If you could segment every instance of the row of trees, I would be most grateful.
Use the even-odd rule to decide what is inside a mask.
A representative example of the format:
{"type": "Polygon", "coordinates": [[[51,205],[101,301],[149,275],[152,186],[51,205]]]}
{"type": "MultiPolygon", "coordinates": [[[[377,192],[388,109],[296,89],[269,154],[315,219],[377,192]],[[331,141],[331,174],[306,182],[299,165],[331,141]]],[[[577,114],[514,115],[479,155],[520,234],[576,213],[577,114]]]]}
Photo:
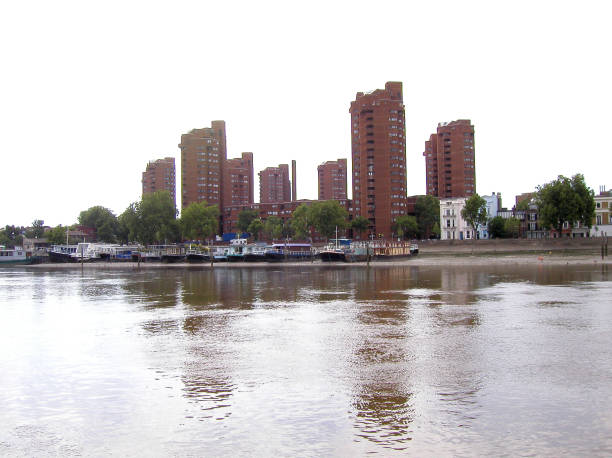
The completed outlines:
{"type": "Polygon", "coordinates": [[[169,243],[186,239],[191,240],[203,240],[217,234],[219,218],[219,210],[217,206],[209,205],[205,202],[193,203],[183,210],[181,218],[177,218],[178,213],[172,198],[166,190],[144,195],[140,201],[132,203],[118,218],[118,228],[117,239],[122,242],[137,241],[144,244],[169,243]]]}
{"type": "MultiPolygon", "coordinates": [[[[539,220],[542,227],[556,230],[560,235],[565,224],[572,226],[579,221],[586,227],[591,227],[595,214],[594,191],[587,187],[582,174],[577,174],[570,178],[561,175],[555,180],[537,187],[536,195],[532,202],[537,208],[539,220]]],[[[464,220],[471,226],[475,233],[479,225],[488,225],[489,235],[494,238],[503,237],[518,237],[520,229],[520,221],[515,218],[505,219],[499,216],[494,217],[489,220],[486,208],[486,201],[476,193],[467,200],[461,213],[464,220]]],[[[518,209],[523,210],[528,209],[530,203],[525,203],[518,209]]]]}
{"type": "Polygon", "coordinates": [[[44,221],[37,219],[32,222],[32,226],[27,228],[22,226],[7,225],[3,228],[0,229],[0,244],[9,248],[13,248],[16,246],[22,246],[23,244],[24,237],[29,238],[40,238],[45,235],[44,228],[44,221]]]}
{"type": "Polygon", "coordinates": [[[98,241],[111,243],[137,241],[146,244],[174,242],[186,239],[205,239],[217,233],[220,212],[216,206],[209,206],[205,202],[192,204],[183,211],[181,218],[177,220],[177,211],[173,200],[167,190],[154,193],[144,195],[140,201],[131,203],[123,213],[118,217],[109,209],[102,206],[95,206],[81,212],[78,217],[78,224],[67,226],[60,225],[45,231],[43,220],[35,220],[30,228],[7,226],[0,230],[0,245],[11,247],[23,245],[24,236],[28,238],[45,238],[51,244],[61,244],[66,242],[67,230],[75,230],[78,225],[94,229],[98,241]]]}
{"type": "Polygon", "coordinates": [[[257,240],[263,235],[273,239],[288,237],[299,239],[307,239],[311,234],[311,229],[328,238],[334,236],[336,229],[341,230],[348,227],[348,212],[336,201],[315,202],[310,205],[302,204],[292,213],[291,218],[283,223],[282,219],[275,216],[270,216],[264,222],[255,210],[244,210],[239,213],[237,227],[240,231],[249,233],[257,240]]]}
{"type": "MultiPolygon", "coordinates": [[[[78,225],[94,229],[98,240],[109,243],[137,241],[144,244],[169,243],[184,240],[204,240],[213,236],[218,232],[220,212],[217,206],[208,205],[204,202],[192,204],[183,210],[180,219],[173,200],[167,191],[145,194],[141,200],[130,204],[118,217],[109,209],[102,206],[94,206],[81,212],[78,217],[78,225]]],[[[257,240],[265,236],[270,239],[292,238],[307,239],[314,230],[328,239],[335,236],[336,227],[339,231],[351,229],[362,238],[368,230],[369,220],[359,215],[350,222],[348,212],[337,201],[322,201],[300,205],[286,222],[274,215],[262,220],[256,210],[244,210],[239,213],[237,227],[241,232],[248,232],[257,240]]],[[[403,215],[398,218],[393,229],[400,238],[429,237],[439,235],[439,200],[431,196],[420,196],[416,203],[416,216],[403,215]]],[[[42,221],[36,220],[26,234],[27,237],[44,237],[52,244],[60,244],[66,242],[66,231],[77,226],[58,226],[44,232],[42,221]]],[[[7,227],[0,231],[0,245],[13,246],[22,244],[25,228],[7,227]]]]}
{"type": "MultiPolygon", "coordinates": [[[[292,214],[290,219],[285,222],[276,216],[271,216],[262,222],[256,210],[244,210],[239,213],[237,227],[241,232],[248,232],[258,239],[263,235],[273,239],[288,237],[299,239],[307,239],[315,231],[328,239],[335,236],[336,228],[340,231],[350,228],[362,238],[368,229],[369,223],[368,219],[360,215],[349,221],[347,211],[337,201],[322,201],[309,204],[301,204],[292,214]]],[[[401,238],[429,238],[433,236],[439,236],[439,200],[432,196],[419,196],[415,206],[416,216],[406,215],[399,216],[393,227],[394,232],[401,238]]]]}
{"type": "MultiPolygon", "coordinates": [[[[192,204],[184,209],[180,219],[173,200],[167,190],[144,195],[140,201],[132,202],[118,218],[111,210],[101,206],[95,206],[79,213],[78,224],[95,229],[98,240],[111,243],[136,241],[146,244],[175,242],[182,240],[203,240],[214,236],[218,232],[220,212],[217,206],[209,205],[204,202],[192,204]]],[[[243,210],[238,216],[237,230],[252,234],[256,240],[264,236],[271,239],[285,238],[306,239],[315,231],[327,238],[333,237],[336,230],[350,229],[362,239],[369,226],[369,220],[359,215],[349,222],[347,211],[337,201],[323,201],[300,205],[286,222],[276,216],[270,216],[264,222],[255,210],[243,210]]],[[[595,209],[594,192],[586,186],[583,175],[577,174],[570,178],[562,176],[537,188],[536,198],[531,202],[537,206],[541,226],[561,232],[566,223],[572,225],[579,221],[591,228],[595,209]]],[[[405,215],[399,217],[392,228],[399,238],[429,238],[440,236],[439,209],[439,200],[432,196],[418,196],[415,207],[415,216],[405,215]]],[[[500,217],[488,218],[486,211],[486,201],[476,193],[466,201],[462,216],[475,232],[479,225],[488,225],[489,232],[492,237],[515,237],[519,236],[520,222],[517,218],[504,219],[500,217]]],[[[51,244],[60,244],[66,240],[66,230],[75,228],[60,225],[45,232],[43,220],[35,220],[30,228],[7,226],[0,230],[0,245],[11,247],[22,245],[24,235],[29,238],[46,238],[51,244]]]]}

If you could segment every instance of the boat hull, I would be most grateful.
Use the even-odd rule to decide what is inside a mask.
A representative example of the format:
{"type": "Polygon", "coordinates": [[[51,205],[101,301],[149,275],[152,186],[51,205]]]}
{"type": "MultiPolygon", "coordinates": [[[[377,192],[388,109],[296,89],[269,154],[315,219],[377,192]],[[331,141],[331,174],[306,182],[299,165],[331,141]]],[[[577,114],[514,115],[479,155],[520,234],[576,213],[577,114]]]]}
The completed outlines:
{"type": "Polygon", "coordinates": [[[251,253],[247,254],[243,254],[245,255],[243,257],[245,262],[263,262],[267,260],[266,255],[262,253],[251,253]]]}
{"type": "Polygon", "coordinates": [[[176,263],[181,262],[185,260],[185,255],[184,255],[165,254],[161,256],[161,261],[165,263],[176,263]]]}
{"type": "Polygon", "coordinates": [[[345,256],[345,261],[348,262],[366,262],[368,258],[367,254],[362,254],[346,253],[345,256]]]}
{"type": "Polygon", "coordinates": [[[35,258],[28,258],[24,259],[21,259],[5,261],[5,260],[0,261],[0,267],[6,266],[25,265],[35,264],[36,263],[34,259],[35,258]]]}
{"type": "Polygon", "coordinates": [[[327,251],[321,251],[320,253],[320,257],[321,261],[326,262],[347,262],[346,255],[343,251],[329,251],[325,250],[327,251]]]}
{"type": "Polygon", "coordinates": [[[186,256],[186,261],[190,263],[201,263],[210,262],[210,256],[207,254],[201,254],[191,253],[186,256]]]}
{"type": "Polygon", "coordinates": [[[49,257],[49,261],[53,263],[74,263],[76,262],[76,258],[72,256],[68,253],[63,253],[51,251],[48,252],[49,257]]]}

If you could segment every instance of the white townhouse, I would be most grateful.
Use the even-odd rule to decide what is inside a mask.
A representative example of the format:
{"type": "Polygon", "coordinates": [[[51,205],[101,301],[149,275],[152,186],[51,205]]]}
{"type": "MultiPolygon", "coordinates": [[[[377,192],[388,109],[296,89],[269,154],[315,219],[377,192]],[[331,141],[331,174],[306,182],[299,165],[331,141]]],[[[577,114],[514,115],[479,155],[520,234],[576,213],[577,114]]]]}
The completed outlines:
{"type": "MultiPolygon", "coordinates": [[[[487,219],[489,221],[493,218],[497,216],[499,211],[501,210],[501,193],[493,193],[489,195],[482,196],[486,203],[487,219]]],[[[488,227],[488,223],[484,225],[479,225],[477,229],[477,238],[482,239],[489,239],[488,227]]]]}
{"type": "Polygon", "coordinates": [[[473,238],[473,229],[465,222],[461,216],[461,210],[465,207],[466,197],[460,197],[458,198],[444,198],[440,199],[440,236],[441,240],[454,240],[452,239],[463,240],[473,238]]]}

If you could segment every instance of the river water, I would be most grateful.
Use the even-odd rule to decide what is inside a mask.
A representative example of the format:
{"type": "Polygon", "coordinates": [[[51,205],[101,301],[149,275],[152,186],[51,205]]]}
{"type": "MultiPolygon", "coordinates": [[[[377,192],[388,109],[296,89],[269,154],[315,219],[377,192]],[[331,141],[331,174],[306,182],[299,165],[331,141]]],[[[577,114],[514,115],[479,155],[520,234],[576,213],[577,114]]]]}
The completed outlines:
{"type": "Polygon", "coordinates": [[[353,456],[373,453],[382,455],[608,456],[612,454],[612,273],[604,266],[387,267],[319,266],[233,268],[107,269],[1,269],[0,279],[0,456],[101,456],[353,456]]]}

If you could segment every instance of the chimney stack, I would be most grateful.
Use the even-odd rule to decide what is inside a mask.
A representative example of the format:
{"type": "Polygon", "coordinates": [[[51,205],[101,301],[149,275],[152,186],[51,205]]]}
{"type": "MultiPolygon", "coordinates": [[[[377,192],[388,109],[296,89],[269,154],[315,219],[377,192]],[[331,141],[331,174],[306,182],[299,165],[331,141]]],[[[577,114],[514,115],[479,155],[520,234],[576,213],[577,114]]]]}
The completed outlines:
{"type": "Polygon", "coordinates": [[[297,200],[296,191],[296,161],[292,160],[291,166],[292,164],[292,201],[296,201],[297,200]]]}

